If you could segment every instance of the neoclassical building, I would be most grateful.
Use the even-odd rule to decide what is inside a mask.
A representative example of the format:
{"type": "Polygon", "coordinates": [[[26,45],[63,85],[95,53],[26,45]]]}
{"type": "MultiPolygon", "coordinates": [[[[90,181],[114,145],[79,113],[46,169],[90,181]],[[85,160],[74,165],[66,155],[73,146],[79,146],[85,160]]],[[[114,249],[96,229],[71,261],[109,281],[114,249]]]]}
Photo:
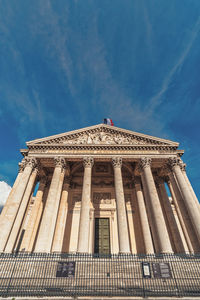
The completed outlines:
{"type": "Polygon", "coordinates": [[[200,213],[199,204],[185,171],[185,165],[181,158],[184,152],[178,149],[179,143],[103,124],[89,127],[27,142],[27,149],[20,150],[24,157],[19,165],[19,172],[10,194],[0,216],[0,252],[13,252],[17,251],[34,252],[98,253],[103,254],[126,253],[138,254],[165,253],[200,253],[200,213]]]}

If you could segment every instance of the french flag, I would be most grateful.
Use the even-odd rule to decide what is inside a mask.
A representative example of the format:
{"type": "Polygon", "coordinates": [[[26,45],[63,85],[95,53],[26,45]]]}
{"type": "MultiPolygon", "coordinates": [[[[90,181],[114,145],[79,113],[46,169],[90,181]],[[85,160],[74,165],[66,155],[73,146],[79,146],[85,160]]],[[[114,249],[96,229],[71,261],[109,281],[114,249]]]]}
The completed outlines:
{"type": "Polygon", "coordinates": [[[104,118],[104,124],[111,125],[109,126],[114,126],[112,119],[106,118],[104,118]]]}

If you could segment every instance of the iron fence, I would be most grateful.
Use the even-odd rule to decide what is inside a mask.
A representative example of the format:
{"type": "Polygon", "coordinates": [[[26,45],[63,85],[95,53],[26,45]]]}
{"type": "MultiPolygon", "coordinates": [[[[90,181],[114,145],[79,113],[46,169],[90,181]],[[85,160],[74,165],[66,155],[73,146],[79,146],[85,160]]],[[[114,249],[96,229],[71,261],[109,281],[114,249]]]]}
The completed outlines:
{"type": "Polygon", "coordinates": [[[54,253],[49,254],[43,253],[18,253],[12,254],[0,253],[0,297],[55,296],[139,296],[143,297],[152,296],[200,296],[200,255],[169,255],[165,254],[161,255],[101,255],[54,253]]]}

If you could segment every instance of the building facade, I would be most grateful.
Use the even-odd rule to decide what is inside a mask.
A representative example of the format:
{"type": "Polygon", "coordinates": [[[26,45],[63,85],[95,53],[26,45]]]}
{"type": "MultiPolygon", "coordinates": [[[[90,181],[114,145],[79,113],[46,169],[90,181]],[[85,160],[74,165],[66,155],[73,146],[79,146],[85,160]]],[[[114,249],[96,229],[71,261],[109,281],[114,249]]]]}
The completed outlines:
{"type": "Polygon", "coordinates": [[[0,216],[0,252],[9,252],[21,251],[38,253],[43,252],[87,253],[108,254],[128,253],[133,254],[176,253],[200,253],[200,214],[199,203],[186,174],[185,165],[182,160],[183,150],[178,150],[179,143],[138,133],[103,124],[94,126],[27,142],[27,149],[22,149],[23,160],[19,165],[19,172],[10,194],[0,216]]]}

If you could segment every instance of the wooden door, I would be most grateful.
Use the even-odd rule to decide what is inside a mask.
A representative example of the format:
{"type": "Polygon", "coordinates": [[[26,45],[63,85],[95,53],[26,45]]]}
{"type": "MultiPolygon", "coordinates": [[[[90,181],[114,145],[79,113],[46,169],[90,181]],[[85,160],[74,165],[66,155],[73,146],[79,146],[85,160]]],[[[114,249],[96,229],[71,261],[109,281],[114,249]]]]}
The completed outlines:
{"type": "Polygon", "coordinates": [[[109,222],[109,218],[95,218],[95,253],[104,254],[110,254],[110,233],[109,222]]]}

